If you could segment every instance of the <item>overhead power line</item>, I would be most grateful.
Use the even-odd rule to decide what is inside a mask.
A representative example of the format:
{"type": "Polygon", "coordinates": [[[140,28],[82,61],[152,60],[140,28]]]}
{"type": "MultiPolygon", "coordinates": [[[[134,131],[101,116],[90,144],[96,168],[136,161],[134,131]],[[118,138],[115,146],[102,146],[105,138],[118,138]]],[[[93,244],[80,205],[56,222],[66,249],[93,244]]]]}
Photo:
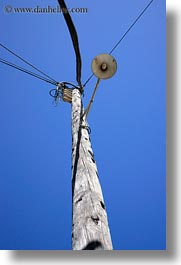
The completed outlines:
{"type": "Polygon", "coordinates": [[[93,73],[87,80],[84,84],[83,87],[85,87],[90,80],[91,80],[94,75],[93,73]]]}
{"type": "Polygon", "coordinates": [[[80,51],[79,47],[78,36],[73,22],[66,5],[64,1],[65,0],[58,0],[60,6],[63,12],[63,15],[69,30],[71,37],[75,53],[76,57],[76,79],[80,87],[81,88],[82,88],[81,79],[81,72],[82,64],[80,51]]]}
{"type": "Polygon", "coordinates": [[[48,83],[52,84],[56,86],[58,85],[58,82],[48,79],[30,71],[18,66],[12,63],[2,59],[3,58],[0,58],[0,62],[11,67],[23,72],[41,80],[48,83]]]}
{"type": "MultiPolygon", "coordinates": [[[[153,2],[155,0],[151,0],[149,3],[139,15],[134,21],[128,29],[122,36],[118,42],[116,44],[111,50],[109,53],[110,54],[114,53],[113,52],[118,46],[126,36],[129,32],[134,26],[137,22],[142,16],[145,12],[150,6],[153,2]]],[[[93,73],[87,80],[83,86],[84,87],[85,87],[87,83],[91,80],[94,75],[93,73]]]]}
{"type": "Polygon", "coordinates": [[[12,50],[8,48],[4,45],[1,43],[0,42],[0,46],[6,50],[10,53],[17,57],[18,58],[22,61],[36,70],[40,73],[47,77],[51,80],[55,82],[56,82],[55,80],[45,73],[30,63],[26,60],[24,59],[16,53],[12,51],[12,50]]]}
{"type": "Polygon", "coordinates": [[[131,25],[128,29],[123,35],[121,38],[112,49],[109,53],[109,54],[113,54],[112,53],[117,47],[129,32],[141,17],[153,2],[155,0],[151,0],[149,3],[140,14],[131,25]]]}

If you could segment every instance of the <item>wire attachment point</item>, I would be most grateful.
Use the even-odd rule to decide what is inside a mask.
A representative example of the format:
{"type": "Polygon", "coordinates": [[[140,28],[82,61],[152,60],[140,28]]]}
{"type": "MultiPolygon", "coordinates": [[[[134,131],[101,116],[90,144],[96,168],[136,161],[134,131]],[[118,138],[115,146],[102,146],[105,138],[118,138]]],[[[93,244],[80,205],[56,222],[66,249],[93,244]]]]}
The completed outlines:
{"type": "Polygon", "coordinates": [[[91,128],[87,125],[81,125],[82,130],[83,129],[86,129],[87,130],[89,135],[91,134],[91,128]]]}
{"type": "Polygon", "coordinates": [[[77,89],[79,89],[80,88],[71,83],[67,82],[59,82],[56,88],[57,89],[53,89],[49,91],[50,97],[51,95],[54,99],[54,102],[56,105],[57,106],[60,99],[61,99],[65,102],[72,103],[72,90],[76,88],[77,89]]]}
{"type": "Polygon", "coordinates": [[[65,86],[63,82],[59,82],[56,88],[57,89],[51,89],[49,92],[50,96],[54,98],[53,103],[53,105],[54,103],[56,107],[57,106],[60,99],[61,101],[62,97],[62,90],[64,87],[65,86]]]}

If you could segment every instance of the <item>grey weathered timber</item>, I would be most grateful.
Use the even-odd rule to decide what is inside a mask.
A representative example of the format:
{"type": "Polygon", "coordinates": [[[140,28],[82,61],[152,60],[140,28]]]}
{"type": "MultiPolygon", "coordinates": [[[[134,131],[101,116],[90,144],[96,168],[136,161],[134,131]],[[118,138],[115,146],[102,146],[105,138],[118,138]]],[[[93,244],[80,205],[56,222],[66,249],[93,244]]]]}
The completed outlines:
{"type": "Polygon", "coordinates": [[[83,116],[83,109],[81,95],[78,89],[74,89],[72,93],[72,201],[73,205],[72,222],[72,250],[112,250],[112,243],[108,224],[106,211],[102,193],[100,184],[99,182],[97,168],[90,141],[87,122],[83,116]]]}

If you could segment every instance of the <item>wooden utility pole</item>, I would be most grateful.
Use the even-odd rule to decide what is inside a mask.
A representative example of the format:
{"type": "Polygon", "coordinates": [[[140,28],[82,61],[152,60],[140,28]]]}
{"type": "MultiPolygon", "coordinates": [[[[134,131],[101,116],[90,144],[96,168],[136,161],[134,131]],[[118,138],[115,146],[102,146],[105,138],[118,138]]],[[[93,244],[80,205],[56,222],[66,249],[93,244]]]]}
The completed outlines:
{"type": "Polygon", "coordinates": [[[72,92],[65,86],[68,82],[59,83],[55,92],[54,98],[59,100],[60,90],[62,95],[63,100],[72,104],[72,250],[94,250],[98,249],[105,250],[112,250],[112,243],[108,224],[106,211],[100,184],[99,182],[97,168],[90,141],[89,132],[89,128],[86,120],[96,93],[100,80],[112,77],[116,70],[117,65],[114,58],[107,54],[103,54],[98,56],[93,60],[92,67],[93,72],[98,79],[93,95],[85,113],[83,113],[82,97],[83,89],[87,82],[82,87],[81,78],[81,70],[82,64],[77,32],[64,0],[58,0],[61,9],[70,34],[76,57],[76,80],[79,87],[72,86],[72,92]]]}
{"type": "Polygon", "coordinates": [[[83,108],[80,90],[75,88],[72,92],[72,204],[73,202],[72,211],[72,250],[94,250],[98,249],[103,250],[112,250],[112,244],[104,201],[98,177],[98,172],[91,145],[88,126],[85,115],[83,117],[83,108]]]}

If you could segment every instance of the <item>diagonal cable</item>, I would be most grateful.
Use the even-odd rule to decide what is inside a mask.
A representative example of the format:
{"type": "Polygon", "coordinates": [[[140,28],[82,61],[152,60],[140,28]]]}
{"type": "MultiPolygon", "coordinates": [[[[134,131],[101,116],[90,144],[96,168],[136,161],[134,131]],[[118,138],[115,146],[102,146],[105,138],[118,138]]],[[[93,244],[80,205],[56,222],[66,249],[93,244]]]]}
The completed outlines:
{"type": "MultiPolygon", "coordinates": [[[[122,41],[133,27],[134,27],[137,22],[142,16],[145,12],[150,6],[153,2],[155,0],[151,0],[139,15],[134,21],[128,29],[122,36],[118,42],[116,44],[111,50],[109,53],[110,54],[114,53],[113,52],[122,41]]],[[[83,86],[84,87],[85,87],[87,83],[91,80],[94,75],[93,73],[86,81],[83,86]]]]}
{"type": "Polygon", "coordinates": [[[66,5],[64,0],[58,0],[59,4],[63,14],[65,20],[69,30],[71,37],[75,53],[76,57],[76,79],[80,87],[81,88],[82,88],[81,79],[81,66],[82,68],[81,56],[79,47],[78,36],[73,22],[66,5]]]}
{"type": "Polygon", "coordinates": [[[52,84],[56,86],[58,85],[58,82],[50,80],[46,78],[36,74],[30,71],[23,68],[12,63],[2,59],[1,57],[0,59],[0,63],[2,63],[16,69],[32,76],[34,76],[34,77],[46,82],[52,84]]]}
{"type": "Polygon", "coordinates": [[[27,61],[17,54],[11,50],[1,43],[0,42],[0,46],[15,56],[25,63],[33,68],[42,74],[47,77],[51,80],[55,82],[57,82],[55,80],[42,71],[27,61]]]}
{"type": "Polygon", "coordinates": [[[123,35],[121,38],[112,49],[109,53],[109,54],[113,54],[112,53],[117,47],[129,32],[134,26],[141,17],[153,2],[155,0],[151,0],[148,4],[144,9],[134,21],[128,29],[123,35]]]}

